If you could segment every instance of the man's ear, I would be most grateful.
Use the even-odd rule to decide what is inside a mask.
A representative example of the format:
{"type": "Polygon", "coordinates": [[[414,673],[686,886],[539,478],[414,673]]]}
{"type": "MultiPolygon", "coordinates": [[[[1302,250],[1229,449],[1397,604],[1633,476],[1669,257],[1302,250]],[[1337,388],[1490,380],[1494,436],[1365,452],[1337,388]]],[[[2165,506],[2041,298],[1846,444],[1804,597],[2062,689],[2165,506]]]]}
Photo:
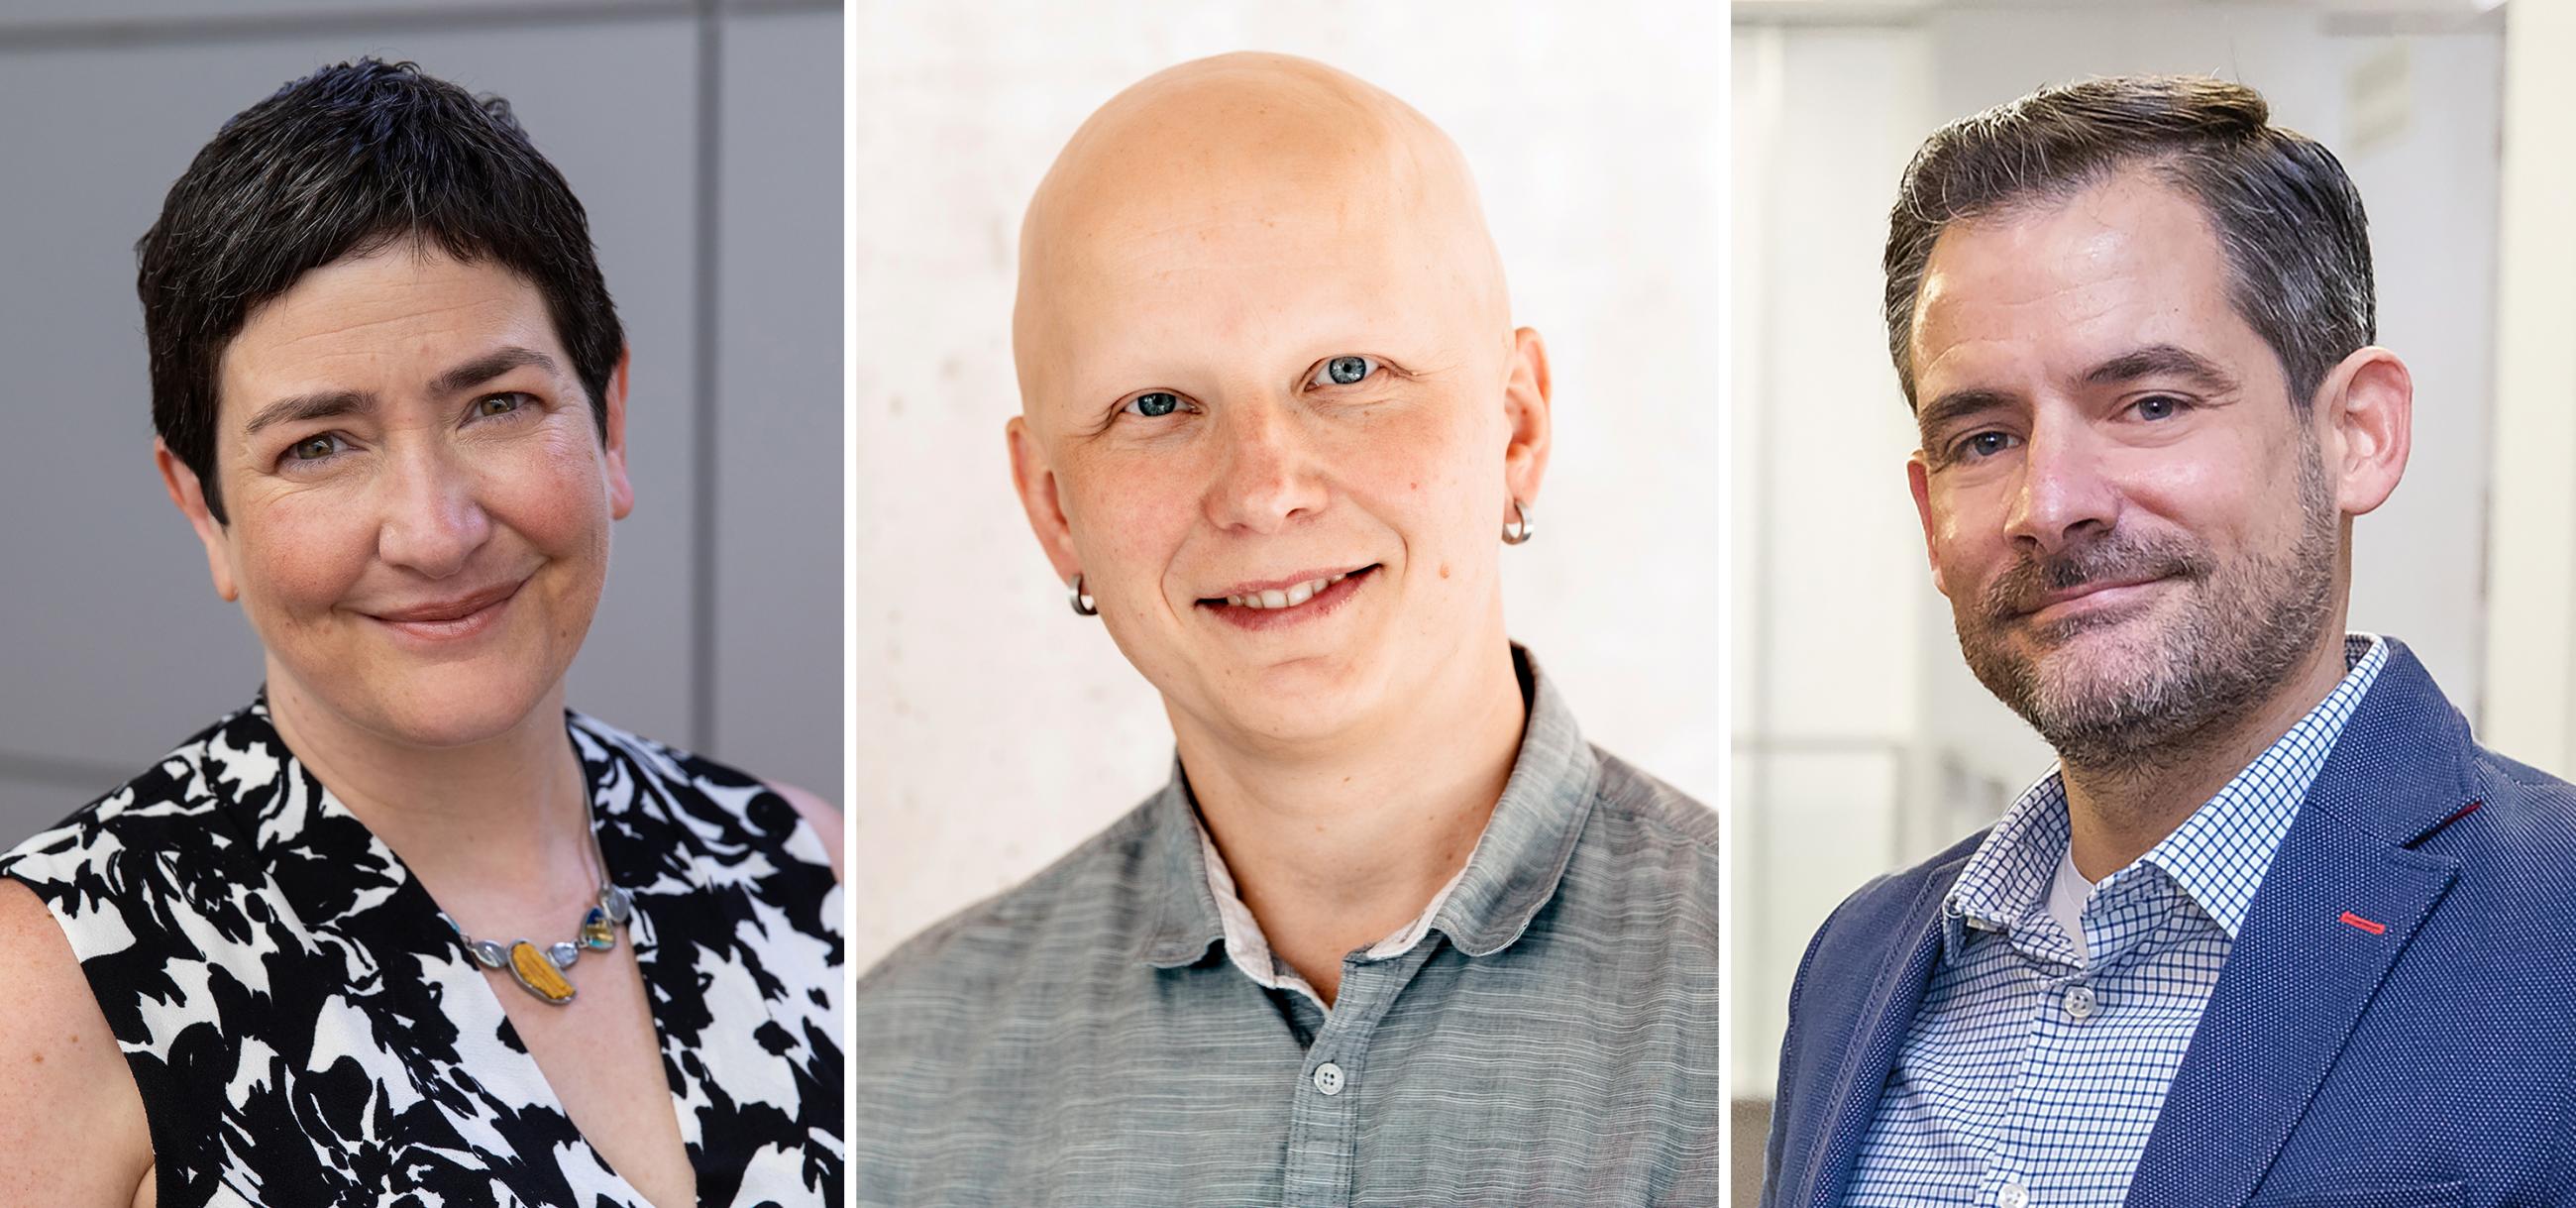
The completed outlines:
{"type": "Polygon", "coordinates": [[[2401,479],[2411,453],[2412,381],[2405,363],[2387,349],[2371,346],[2354,351],[2328,373],[2312,403],[2323,458],[2339,511],[2348,517],[2373,511],[2387,499],[2401,479]]]}
{"type": "Polygon", "coordinates": [[[1928,466],[1924,453],[1918,450],[1907,459],[1907,471],[1910,493],[1916,507],[1923,532],[1928,563],[1932,572],[1935,587],[1946,596],[1948,592],[1943,580],[1935,533],[1935,528],[1928,497],[1928,466]]]}
{"type": "MultiPolygon", "coordinates": [[[[1534,507],[1547,467],[1552,435],[1552,380],[1543,340],[1532,328],[1518,328],[1513,334],[1503,395],[1509,438],[1505,452],[1505,478],[1509,496],[1534,507]]],[[[1497,518],[1498,529],[1513,518],[1508,514],[1497,518]]]]}
{"type": "Polygon", "coordinates": [[[156,437],[154,444],[154,458],[168,494],[174,504],[188,520],[205,548],[211,580],[219,597],[229,602],[238,600],[238,590],[231,567],[229,545],[224,524],[213,517],[205,501],[201,481],[196,473],[172,453],[164,441],[156,437]]]}
{"type": "Polygon", "coordinates": [[[604,403],[603,441],[612,517],[622,520],[632,513],[634,497],[626,466],[626,427],[628,380],[631,352],[630,348],[623,348],[608,383],[604,403]]]}
{"type": "Polygon", "coordinates": [[[1030,525],[1060,582],[1069,583],[1082,568],[1070,536],[1070,523],[1064,511],[1055,478],[1043,448],[1023,416],[1013,416],[1005,426],[1013,483],[1030,525]]]}

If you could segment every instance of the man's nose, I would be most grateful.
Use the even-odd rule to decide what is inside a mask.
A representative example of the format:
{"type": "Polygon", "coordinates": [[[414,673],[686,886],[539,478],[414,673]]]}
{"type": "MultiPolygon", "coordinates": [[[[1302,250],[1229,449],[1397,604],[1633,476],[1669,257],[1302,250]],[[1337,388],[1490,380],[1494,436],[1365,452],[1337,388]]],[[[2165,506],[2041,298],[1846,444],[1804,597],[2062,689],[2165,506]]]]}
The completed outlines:
{"type": "Polygon", "coordinates": [[[1274,532],[1323,506],[1325,494],[1317,475],[1305,417],[1283,404],[1267,399],[1254,399],[1221,409],[1216,427],[1222,447],[1206,501],[1207,517],[1220,526],[1264,533],[1274,532]]]}
{"type": "Polygon", "coordinates": [[[2036,424],[2026,443],[2006,520],[2006,535],[2016,543],[2036,546],[2041,552],[2054,553],[2074,542],[2095,538],[2115,527],[2119,519],[2121,495],[2105,469],[2100,450],[2079,424],[2036,424]]]}
{"type": "Polygon", "coordinates": [[[437,580],[464,570],[474,552],[489,539],[493,525],[479,498],[478,483],[468,467],[443,449],[416,448],[390,457],[379,485],[380,512],[378,554],[381,560],[437,580]]]}

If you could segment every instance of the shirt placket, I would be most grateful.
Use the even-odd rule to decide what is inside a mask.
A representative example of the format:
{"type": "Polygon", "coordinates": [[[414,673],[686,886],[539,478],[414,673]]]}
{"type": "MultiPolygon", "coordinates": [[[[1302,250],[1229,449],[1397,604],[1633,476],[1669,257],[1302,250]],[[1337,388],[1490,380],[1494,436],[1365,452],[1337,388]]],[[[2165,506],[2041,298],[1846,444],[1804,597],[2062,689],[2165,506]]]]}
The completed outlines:
{"type": "Polygon", "coordinates": [[[2067,1088],[2054,1081],[2120,1065],[2119,1036],[2103,1022],[2103,984],[2112,979],[2155,925],[2163,905],[2157,883],[2136,873],[2107,885],[2087,915],[2088,958],[2081,966],[2046,958],[2057,946],[2020,949],[2038,983],[2030,1011],[2030,1036],[2016,1074],[2001,1135],[1974,1202],[1990,1208],[2046,1208],[2054,1202],[2046,1176],[2063,1166],[2063,1155],[2050,1151],[2047,1138],[2061,1134],[2068,1121],[2045,1117],[2046,1101],[2063,1101],[2067,1088]]]}
{"type": "Polygon", "coordinates": [[[1376,1030],[1395,1000],[1440,943],[1428,937],[1403,953],[1376,961],[1356,955],[1345,960],[1335,1002],[1309,1047],[1298,1084],[1293,1088],[1283,1203],[1301,1208],[1338,1208],[1351,1202],[1362,1129],[1362,1103],[1368,1099],[1369,1058],[1376,1030]]]}

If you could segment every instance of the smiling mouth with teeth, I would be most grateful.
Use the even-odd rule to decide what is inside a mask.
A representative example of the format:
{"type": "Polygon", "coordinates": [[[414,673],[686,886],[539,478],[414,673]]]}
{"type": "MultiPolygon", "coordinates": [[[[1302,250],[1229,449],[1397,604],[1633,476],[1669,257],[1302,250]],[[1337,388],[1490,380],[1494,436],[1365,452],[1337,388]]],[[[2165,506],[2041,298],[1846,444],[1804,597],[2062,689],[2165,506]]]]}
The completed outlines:
{"type": "Polygon", "coordinates": [[[1197,605],[1234,626],[1250,630],[1265,630],[1296,624],[1333,613],[1380,567],[1375,563],[1343,572],[1323,574],[1284,586],[1200,599],[1197,605]]]}
{"type": "Polygon", "coordinates": [[[1349,574],[1337,574],[1295,584],[1283,590],[1271,590],[1243,595],[1225,597],[1225,603],[1230,606],[1254,609],[1276,609],[1293,607],[1304,604],[1316,594],[1347,578],[1349,574]]]}

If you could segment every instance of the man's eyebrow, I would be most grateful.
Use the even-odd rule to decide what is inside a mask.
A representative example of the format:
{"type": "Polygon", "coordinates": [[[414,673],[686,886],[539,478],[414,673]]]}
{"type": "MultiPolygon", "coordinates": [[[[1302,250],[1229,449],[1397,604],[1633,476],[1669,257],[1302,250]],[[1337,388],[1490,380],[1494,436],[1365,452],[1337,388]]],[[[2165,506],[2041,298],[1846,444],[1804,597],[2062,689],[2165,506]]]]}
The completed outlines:
{"type": "Polygon", "coordinates": [[[355,391],[323,391],[278,399],[261,408],[248,422],[247,434],[255,435],[267,427],[282,423],[316,420],[366,412],[375,406],[374,395],[355,391]]]}
{"type": "Polygon", "coordinates": [[[2238,380],[2215,362],[2179,346],[2167,343],[2144,347],[2103,362],[2085,373],[2084,382],[2094,385],[2112,385],[2149,377],[2169,376],[2189,379],[2212,393],[2231,393],[2240,388],[2238,380]]]}
{"type": "Polygon", "coordinates": [[[1957,420],[1962,416],[2010,406],[2014,396],[2004,391],[1979,387],[1971,387],[1944,393],[1917,409],[1918,430],[1927,435],[1957,420]]]}
{"type": "Polygon", "coordinates": [[[544,353],[520,346],[509,346],[494,351],[443,372],[429,383],[429,392],[435,396],[451,395],[473,388],[522,366],[536,366],[552,374],[558,371],[556,362],[544,353]]]}

